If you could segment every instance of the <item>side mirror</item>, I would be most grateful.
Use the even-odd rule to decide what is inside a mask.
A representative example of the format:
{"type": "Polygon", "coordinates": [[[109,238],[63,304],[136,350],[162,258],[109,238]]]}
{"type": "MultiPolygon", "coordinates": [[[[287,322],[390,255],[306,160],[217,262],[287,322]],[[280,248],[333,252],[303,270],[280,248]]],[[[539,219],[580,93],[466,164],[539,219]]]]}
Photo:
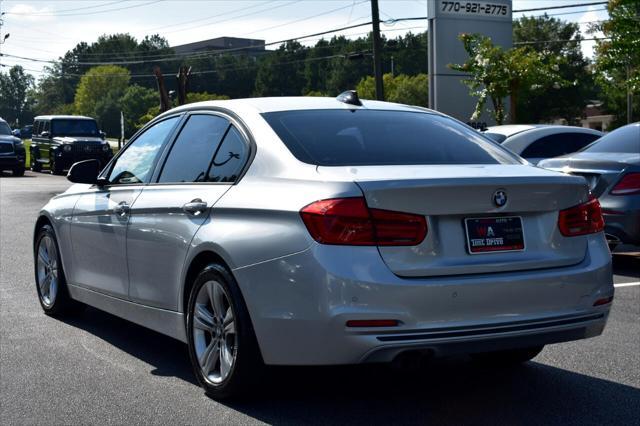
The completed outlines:
{"type": "Polygon", "coordinates": [[[92,159],[74,163],[68,172],[67,179],[74,183],[94,184],[98,183],[98,177],[100,170],[100,164],[98,160],[92,159]]]}
{"type": "Polygon", "coordinates": [[[40,137],[47,138],[51,137],[50,136],[50,132],[48,131],[43,131],[40,135],[40,137]]]}
{"type": "Polygon", "coordinates": [[[106,137],[106,133],[103,131],[99,131],[99,133],[100,137],[104,140],[106,137]]]}

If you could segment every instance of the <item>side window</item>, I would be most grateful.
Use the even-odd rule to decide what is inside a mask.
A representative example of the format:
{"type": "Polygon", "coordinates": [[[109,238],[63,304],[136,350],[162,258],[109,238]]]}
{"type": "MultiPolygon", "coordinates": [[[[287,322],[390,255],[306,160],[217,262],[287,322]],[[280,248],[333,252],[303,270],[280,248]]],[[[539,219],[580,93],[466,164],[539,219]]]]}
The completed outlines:
{"type": "Polygon", "coordinates": [[[39,136],[41,132],[41,121],[37,121],[34,123],[34,127],[32,131],[32,135],[39,136]]]}
{"type": "Polygon", "coordinates": [[[248,146],[244,139],[238,130],[232,126],[227,133],[220,147],[216,153],[212,166],[209,172],[208,181],[215,182],[235,182],[239,174],[247,160],[248,154],[248,146]]]}
{"type": "Polygon", "coordinates": [[[164,183],[193,182],[202,182],[207,180],[207,174],[213,157],[225,133],[229,127],[229,123],[226,119],[219,116],[202,114],[204,115],[192,115],[182,129],[167,158],[158,181],[164,183]]]}
{"type": "Polygon", "coordinates": [[[153,170],[154,161],[158,155],[163,144],[179,120],[179,117],[173,117],[155,124],[135,139],[117,159],[108,176],[109,182],[113,184],[131,184],[148,182],[153,170]]]}
{"type": "Polygon", "coordinates": [[[522,157],[527,158],[550,158],[566,154],[572,153],[584,147],[598,138],[600,136],[583,133],[561,133],[543,137],[534,142],[525,149],[522,153],[522,157]]]}
{"type": "Polygon", "coordinates": [[[46,131],[50,132],[50,121],[44,121],[43,124],[44,124],[41,130],[41,133],[46,131]]]}

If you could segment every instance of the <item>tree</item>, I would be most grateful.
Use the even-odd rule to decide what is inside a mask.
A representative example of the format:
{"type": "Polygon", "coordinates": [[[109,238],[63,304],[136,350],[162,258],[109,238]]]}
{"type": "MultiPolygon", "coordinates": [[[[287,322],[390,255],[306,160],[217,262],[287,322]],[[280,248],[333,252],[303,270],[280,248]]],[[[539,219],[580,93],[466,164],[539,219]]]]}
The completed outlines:
{"type": "Polygon", "coordinates": [[[258,96],[301,96],[305,85],[304,72],[304,60],[306,56],[306,49],[299,43],[295,41],[291,41],[281,46],[274,52],[269,54],[261,59],[258,66],[258,70],[255,83],[255,94],[258,96]]]}
{"type": "Polygon", "coordinates": [[[15,65],[9,69],[8,74],[0,73],[0,116],[10,123],[16,123],[25,124],[33,118],[31,109],[32,103],[30,93],[34,86],[34,80],[33,76],[26,74],[21,66],[15,65]]]}
{"type": "Polygon", "coordinates": [[[559,88],[563,82],[559,74],[558,58],[544,58],[543,55],[526,47],[505,50],[499,46],[494,46],[490,38],[477,34],[461,34],[459,38],[463,43],[465,49],[469,55],[469,59],[463,64],[450,64],[449,68],[469,74],[470,78],[462,81],[470,88],[470,94],[478,99],[474,112],[471,118],[472,122],[478,120],[485,107],[487,100],[491,100],[493,108],[489,111],[498,124],[503,124],[506,117],[505,112],[504,99],[510,96],[511,123],[517,122],[517,110],[518,98],[524,88],[533,91],[554,86],[559,88]]]}
{"type": "Polygon", "coordinates": [[[589,67],[589,62],[583,55],[580,42],[582,39],[578,23],[567,22],[545,15],[540,16],[522,17],[513,22],[513,37],[514,43],[523,43],[542,54],[542,61],[548,64],[558,63],[558,74],[568,83],[557,89],[542,91],[523,87],[517,101],[518,121],[522,123],[536,123],[550,121],[556,118],[565,118],[570,124],[576,124],[583,115],[585,107],[590,99],[596,99],[596,91],[594,79],[589,67]],[[563,61],[556,61],[557,57],[562,57],[563,61]]]}
{"type": "Polygon", "coordinates": [[[154,106],[158,105],[158,94],[156,90],[149,89],[138,85],[132,85],[127,88],[122,96],[119,100],[119,104],[122,105],[122,112],[124,116],[125,126],[125,136],[129,137],[138,130],[138,124],[143,116],[154,106]]]}
{"type": "MultiPolygon", "coordinates": [[[[427,74],[419,74],[415,76],[409,76],[402,74],[394,77],[392,74],[388,73],[383,75],[383,81],[385,89],[385,97],[387,101],[411,105],[424,106],[428,106],[428,78],[427,74]]],[[[367,99],[375,99],[375,81],[373,76],[368,76],[360,81],[357,88],[360,98],[367,99]]]]}
{"type": "Polygon", "coordinates": [[[208,101],[219,100],[226,100],[230,99],[229,96],[224,95],[220,95],[204,92],[192,92],[187,94],[186,104],[192,103],[208,101]]]}
{"type": "Polygon", "coordinates": [[[596,43],[595,65],[597,80],[603,90],[605,105],[608,111],[614,114],[616,118],[613,127],[618,127],[627,121],[635,121],[640,119],[640,0],[610,0],[607,7],[610,19],[592,26],[590,32],[602,31],[604,37],[596,43]],[[628,91],[632,96],[632,115],[627,118],[626,110],[627,104],[626,99],[628,91]]]}
{"type": "Polygon", "coordinates": [[[89,116],[96,118],[103,130],[109,134],[118,135],[119,131],[120,98],[124,95],[131,77],[129,71],[124,68],[113,65],[102,65],[90,69],[86,74],[82,76],[80,82],[76,91],[74,103],[76,113],[89,116]],[[117,114],[117,120],[114,118],[117,114]]]}

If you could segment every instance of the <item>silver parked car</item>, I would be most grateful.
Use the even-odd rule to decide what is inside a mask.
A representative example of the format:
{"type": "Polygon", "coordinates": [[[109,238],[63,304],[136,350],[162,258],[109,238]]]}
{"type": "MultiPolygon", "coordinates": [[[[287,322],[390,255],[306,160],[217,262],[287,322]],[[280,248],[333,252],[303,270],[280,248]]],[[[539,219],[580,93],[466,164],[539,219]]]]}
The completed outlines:
{"type": "Polygon", "coordinates": [[[612,249],[621,244],[640,245],[640,123],[633,123],[613,131],[582,150],[576,153],[541,162],[539,166],[584,177],[587,181],[594,196],[598,197],[603,209],[606,236],[612,249]]]}
{"type": "Polygon", "coordinates": [[[520,156],[526,159],[533,164],[537,164],[542,160],[575,152],[585,147],[603,135],[601,131],[581,127],[558,125],[505,125],[489,127],[484,134],[520,156]]]}
{"type": "Polygon", "coordinates": [[[74,164],[67,177],[76,184],[44,206],[35,226],[34,246],[36,287],[44,312],[59,315],[83,302],[186,342],[197,379],[211,395],[222,398],[246,390],[264,365],[325,365],[389,362],[399,356],[466,353],[504,363],[524,362],[534,357],[548,344],[591,337],[602,334],[613,297],[611,258],[605,241],[599,203],[591,198],[584,179],[534,167],[454,119],[427,109],[374,101],[361,102],[353,91],[336,98],[270,98],[218,101],[187,105],[160,115],[139,132],[100,173],[95,159],[74,164]]]}

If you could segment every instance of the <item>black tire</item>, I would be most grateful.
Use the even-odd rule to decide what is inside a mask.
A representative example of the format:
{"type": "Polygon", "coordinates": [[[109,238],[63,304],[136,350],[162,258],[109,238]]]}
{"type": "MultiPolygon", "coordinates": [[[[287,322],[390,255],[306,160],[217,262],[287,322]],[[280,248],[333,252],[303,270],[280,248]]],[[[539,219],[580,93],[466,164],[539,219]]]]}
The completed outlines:
{"type": "Polygon", "coordinates": [[[224,266],[217,264],[211,264],[204,268],[196,278],[189,295],[186,317],[186,328],[189,354],[195,375],[199,383],[204,389],[207,395],[215,399],[224,399],[248,394],[259,380],[264,370],[264,366],[250,318],[243,298],[235,279],[224,266]],[[198,295],[201,289],[208,283],[213,281],[221,284],[227,297],[235,326],[235,333],[232,364],[228,374],[220,383],[213,383],[203,372],[196,354],[196,346],[194,342],[194,314],[198,295]]]}
{"type": "Polygon", "coordinates": [[[56,175],[61,175],[63,174],[63,170],[62,165],[58,163],[55,159],[55,154],[50,156],[49,166],[50,172],[51,174],[56,175]]]}
{"type": "Polygon", "coordinates": [[[25,170],[24,166],[19,166],[15,168],[14,168],[12,172],[13,176],[15,177],[19,177],[24,176],[25,170]]]}
{"type": "Polygon", "coordinates": [[[510,367],[525,363],[536,357],[543,349],[545,345],[530,347],[483,353],[472,354],[473,360],[482,364],[494,367],[510,367]]]}
{"type": "Polygon", "coordinates": [[[36,289],[41,306],[45,314],[53,316],[61,316],[78,312],[84,308],[84,305],[71,299],[67,288],[65,275],[60,258],[59,249],[55,233],[51,225],[47,224],[39,228],[34,244],[34,268],[36,289]],[[42,241],[45,237],[50,238],[55,248],[55,258],[57,266],[57,289],[55,299],[50,303],[46,303],[39,281],[39,261],[38,261],[40,245],[42,241]]]}
{"type": "Polygon", "coordinates": [[[30,163],[30,167],[33,172],[41,172],[42,170],[42,164],[38,161],[34,153],[32,151],[31,156],[30,163]]]}

